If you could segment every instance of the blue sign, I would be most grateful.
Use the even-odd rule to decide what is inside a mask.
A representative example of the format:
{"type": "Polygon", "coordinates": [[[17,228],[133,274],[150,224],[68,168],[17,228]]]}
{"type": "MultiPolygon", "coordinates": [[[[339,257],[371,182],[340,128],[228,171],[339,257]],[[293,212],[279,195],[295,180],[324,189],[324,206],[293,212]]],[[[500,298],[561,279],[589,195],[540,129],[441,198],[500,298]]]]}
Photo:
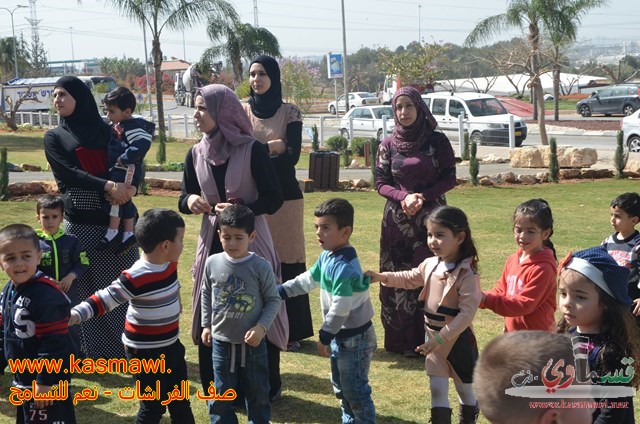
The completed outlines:
{"type": "Polygon", "coordinates": [[[343,59],[342,54],[338,53],[337,54],[329,53],[327,56],[328,74],[328,78],[343,78],[343,59]]]}

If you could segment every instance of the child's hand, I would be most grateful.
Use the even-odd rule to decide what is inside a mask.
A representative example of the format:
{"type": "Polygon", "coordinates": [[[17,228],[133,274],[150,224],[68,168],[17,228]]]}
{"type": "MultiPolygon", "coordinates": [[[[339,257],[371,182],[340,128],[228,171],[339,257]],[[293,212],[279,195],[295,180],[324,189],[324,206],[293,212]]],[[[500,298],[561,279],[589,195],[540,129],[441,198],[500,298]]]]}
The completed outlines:
{"type": "Polygon", "coordinates": [[[330,355],[329,350],[329,346],[327,345],[325,345],[320,341],[318,339],[317,344],[317,350],[320,355],[325,357],[329,357],[330,355]]]}
{"type": "Polygon", "coordinates": [[[633,310],[633,315],[638,316],[640,316],[640,298],[633,300],[634,305],[633,310]]]}
{"type": "Polygon", "coordinates": [[[58,286],[60,290],[66,293],[70,288],[77,276],[73,273],[69,273],[68,275],[63,278],[58,282],[58,286]]]}
{"type": "Polygon", "coordinates": [[[71,312],[69,321],[68,326],[70,327],[78,324],[81,322],[80,317],[79,315],[72,310],[71,312]]]}
{"type": "Polygon", "coordinates": [[[213,344],[212,343],[211,329],[207,327],[203,329],[201,336],[201,340],[204,345],[209,347],[213,344]]]}
{"type": "Polygon", "coordinates": [[[249,329],[245,335],[244,342],[253,347],[257,347],[260,343],[266,334],[266,330],[264,326],[257,324],[257,325],[249,329]]]}
{"type": "MultiPolygon", "coordinates": [[[[51,399],[36,399],[35,398],[34,403],[37,408],[42,409],[53,404],[53,400],[51,399]]],[[[52,391],[52,386],[48,386],[36,383],[34,398],[36,394],[44,394],[52,391]]]]}
{"type": "Polygon", "coordinates": [[[419,346],[415,349],[416,352],[424,356],[426,356],[438,350],[438,349],[443,345],[439,343],[435,337],[430,337],[428,341],[425,343],[419,346]]]}
{"type": "Polygon", "coordinates": [[[381,282],[381,284],[385,285],[387,280],[387,278],[385,274],[376,272],[374,271],[368,270],[363,274],[366,276],[371,278],[371,282],[381,282]]]}

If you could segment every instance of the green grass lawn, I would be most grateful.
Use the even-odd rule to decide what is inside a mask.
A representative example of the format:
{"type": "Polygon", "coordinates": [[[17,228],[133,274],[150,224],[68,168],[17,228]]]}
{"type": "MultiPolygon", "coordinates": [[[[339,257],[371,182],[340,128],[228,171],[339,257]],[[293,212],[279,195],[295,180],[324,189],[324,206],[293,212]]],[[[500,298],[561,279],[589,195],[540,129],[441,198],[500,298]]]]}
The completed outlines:
{"type": "MultiPolygon", "coordinates": [[[[511,215],[518,204],[528,199],[541,197],[550,202],[555,218],[555,231],[552,238],[560,259],[569,251],[599,244],[612,231],[609,222],[609,201],[620,193],[638,190],[638,182],[629,180],[601,180],[589,182],[484,188],[480,187],[458,187],[447,194],[449,204],[460,207],[468,214],[474,239],[479,249],[481,282],[483,290],[491,289],[499,277],[506,259],[516,248],[512,235],[511,215]]],[[[302,349],[295,353],[282,352],[281,369],[284,383],[282,399],[273,405],[272,423],[337,423],[340,416],[338,402],[333,395],[329,379],[329,361],[316,353],[315,338],[302,342],[302,349]]],[[[429,416],[429,391],[423,361],[386,353],[379,347],[372,362],[370,377],[379,423],[427,423],[429,416]]],[[[384,201],[376,192],[316,192],[305,195],[305,219],[307,266],[312,265],[320,252],[315,240],[313,225],[313,210],[317,204],[331,197],[341,196],[353,203],[357,215],[352,243],[357,250],[364,269],[377,269],[380,221],[384,201]]],[[[189,270],[194,259],[195,249],[201,217],[185,216],[187,227],[184,250],[179,269],[185,311],[181,319],[182,332],[181,339],[186,348],[191,386],[192,406],[198,423],[208,422],[205,404],[194,396],[199,386],[197,367],[197,352],[190,340],[190,295],[192,284],[189,270]]],[[[78,421],[117,424],[132,423],[138,404],[100,395],[97,401],[80,403],[77,407],[78,421]]],[[[31,200],[16,200],[1,203],[0,226],[18,222],[35,225],[35,202],[31,200]]],[[[474,321],[474,328],[481,349],[494,337],[502,333],[503,319],[487,310],[479,310],[474,321]]],[[[99,394],[109,389],[114,392],[132,383],[131,377],[124,375],[88,375],[74,380],[75,388],[97,387],[99,394]]],[[[135,199],[140,212],[152,207],[177,208],[177,197],[141,196],[135,199]]],[[[3,394],[0,398],[0,423],[12,422],[13,407],[8,403],[6,393],[10,383],[10,375],[0,377],[3,394]]],[[[374,321],[380,347],[383,343],[383,332],[379,318],[378,285],[370,289],[376,315],[374,321]]],[[[316,332],[321,322],[319,292],[311,293],[314,327],[316,332]]],[[[457,411],[457,397],[451,388],[449,398],[457,411]]],[[[635,419],[640,420],[640,409],[636,401],[635,419]]],[[[246,417],[242,416],[239,421],[246,422],[246,417]]],[[[170,423],[166,417],[162,423],[170,423]]]]}

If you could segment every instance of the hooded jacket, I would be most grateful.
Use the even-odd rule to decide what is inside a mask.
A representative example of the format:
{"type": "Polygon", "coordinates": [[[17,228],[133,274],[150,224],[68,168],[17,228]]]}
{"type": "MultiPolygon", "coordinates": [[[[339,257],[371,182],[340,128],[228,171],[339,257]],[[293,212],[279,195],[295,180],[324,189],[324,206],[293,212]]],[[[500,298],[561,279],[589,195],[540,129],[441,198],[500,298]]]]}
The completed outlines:
{"type": "Polygon", "coordinates": [[[537,330],[550,331],[554,325],[554,313],[557,307],[556,300],[557,285],[556,274],[556,262],[552,249],[545,248],[520,263],[519,259],[523,253],[520,249],[508,258],[501,277],[498,281],[495,288],[485,293],[486,299],[479,307],[489,309],[505,317],[505,332],[520,330],[537,330]]]}
{"type": "Polygon", "coordinates": [[[89,261],[85,251],[77,237],[65,233],[61,227],[56,234],[51,235],[40,229],[36,230],[42,244],[46,245],[48,249],[42,249],[43,253],[38,268],[46,275],[58,281],[66,276],[71,272],[75,274],[77,279],[81,278],[87,270],[89,266],[89,261]]]}

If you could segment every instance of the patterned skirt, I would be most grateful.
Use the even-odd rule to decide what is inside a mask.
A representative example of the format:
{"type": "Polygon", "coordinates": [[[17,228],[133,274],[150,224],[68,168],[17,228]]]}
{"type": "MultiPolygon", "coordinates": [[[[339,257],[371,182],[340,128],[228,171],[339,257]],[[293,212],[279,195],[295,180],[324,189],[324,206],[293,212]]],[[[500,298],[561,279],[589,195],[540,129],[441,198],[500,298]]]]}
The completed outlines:
{"type": "MultiPolygon", "coordinates": [[[[107,227],[74,223],[65,220],[65,231],[78,237],[89,258],[89,269],[76,283],[80,300],[86,299],[97,291],[106,287],[119,276],[122,271],[131,267],[139,257],[137,245],[122,256],[115,255],[115,246],[103,251],[96,251],[95,247],[106,232],[107,227]]],[[[109,312],[105,316],[95,317],[81,325],[81,348],[87,357],[92,359],[105,358],[125,358],[123,344],[121,340],[128,302],[109,312]]]]}

